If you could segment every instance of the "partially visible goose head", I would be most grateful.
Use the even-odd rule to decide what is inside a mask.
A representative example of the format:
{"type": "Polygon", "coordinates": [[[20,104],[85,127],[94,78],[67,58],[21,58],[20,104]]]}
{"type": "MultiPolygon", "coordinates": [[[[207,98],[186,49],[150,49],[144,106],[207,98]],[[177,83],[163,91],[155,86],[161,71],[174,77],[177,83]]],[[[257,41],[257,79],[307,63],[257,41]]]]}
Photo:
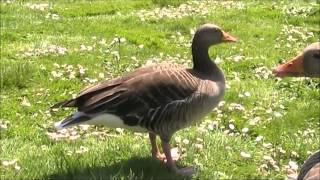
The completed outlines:
{"type": "Polygon", "coordinates": [[[209,47],[223,42],[236,42],[236,38],[229,34],[225,32],[219,27],[217,25],[211,24],[205,24],[201,26],[200,26],[195,33],[192,43],[192,51],[194,67],[193,69],[196,71],[201,72],[208,72],[208,70],[212,67],[212,63],[209,57],[208,52],[209,47]]]}
{"type": "Polygon", "coordinates": [[[225,32],[219,27],[217,25],[211,24],[205,24],[200,27],[199,27],[195,33],[193,41],[193,44],[196,44],[203,47],[210,47],[211,45],[218,44],[224,42],[236,42],[236,38],[225,32]],[[200,44],[201,42],[201,46],[200,44]]]}
{"type": "Polygon", "coordinates": [[[309,77],[320,77],[320,42],[317,42],[310,45],[304,49],[302,53],[301,53],[295,57],[287,61],[286,63],[279,65],[273,69],[273,74],[278,77],[293,76],[300,77],[304,76],[309,77]]]}

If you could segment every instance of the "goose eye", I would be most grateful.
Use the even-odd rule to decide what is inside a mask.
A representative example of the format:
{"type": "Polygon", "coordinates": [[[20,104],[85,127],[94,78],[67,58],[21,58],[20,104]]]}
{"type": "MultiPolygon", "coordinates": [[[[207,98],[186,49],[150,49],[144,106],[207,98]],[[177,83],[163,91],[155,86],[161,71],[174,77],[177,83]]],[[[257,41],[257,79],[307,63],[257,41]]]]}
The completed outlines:
{"type": "Polygon", "coordinates": [[[320,59],[320,53],[317,53],[313,54],[313,57],[317,59],[320,59]]]}

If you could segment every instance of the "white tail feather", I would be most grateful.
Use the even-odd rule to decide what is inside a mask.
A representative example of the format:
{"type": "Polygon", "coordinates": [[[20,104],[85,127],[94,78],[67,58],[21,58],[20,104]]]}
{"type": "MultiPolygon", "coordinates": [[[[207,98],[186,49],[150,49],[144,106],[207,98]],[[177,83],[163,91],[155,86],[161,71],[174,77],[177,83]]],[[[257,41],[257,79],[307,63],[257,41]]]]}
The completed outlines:
{"type": "MultiPolygon", "coordinates": [[[[59,121],[54,124],[55,128],[59,130],[65,128],[75,125],[83,124],[94,125],[102,125],[107,127],[116,128],[121,128],[130,129],[134,131],[145,131],[147,130],[139,126],[129,126],[125,124],[121,118],[117,116],[112,114],[104,113],[105,114],[101,114],[94,117],[89,120],[81,122],[82,123],[75,123],[71,125],[67,125],[69,121],[65,123],[62,123],[64,120],[59,121]]],[[[76,119],[80,117],[81,116],[85,114],[82,112],[76,112],[69,118],[76,119]]]]}

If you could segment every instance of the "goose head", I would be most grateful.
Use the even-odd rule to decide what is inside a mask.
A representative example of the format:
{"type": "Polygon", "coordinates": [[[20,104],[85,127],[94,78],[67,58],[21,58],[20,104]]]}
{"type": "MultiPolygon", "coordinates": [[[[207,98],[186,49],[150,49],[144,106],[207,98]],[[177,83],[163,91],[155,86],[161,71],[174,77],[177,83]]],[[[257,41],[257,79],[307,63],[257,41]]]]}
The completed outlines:
{"type": "Polygon", "coordinates": [[[212,24],[205,24],[201,26],[200,26],[195,33],[193,40],[193,45],[195,45],[203,48],[207,48],[211,46],[212,45],[218,44],[224,42],[236,42],[236,38],[229,34],[223,31],[219,26],[212,24]]]}
{"type": "Polygon", "coordinates": [[[192,43],[192,49],[193,63],[194,65],[193,70],[199,73],[205,74],[208,76],[214,77],[214,75],[216,79],[223,79],[223,75],[220,71],[218,67],[212,62],[209,56],[208,51],[210,46],[224,42],[236,42],[236,38],[229,34],[223,31],[219,26],[212,24],[205,24],[201,26],[200,26],[195,33],[192,43]]]}
{"type": "Polygon", "coordinates": [[[312,44],[305,48],[303,52],[299,54],[295,57],[289,60],[283,64],[279,65],[273,69],[273,74],[278,77],[293,76],[300,77],[304,76],[309,77],[320,77],[320,42],[317,42],[312,44]]]}

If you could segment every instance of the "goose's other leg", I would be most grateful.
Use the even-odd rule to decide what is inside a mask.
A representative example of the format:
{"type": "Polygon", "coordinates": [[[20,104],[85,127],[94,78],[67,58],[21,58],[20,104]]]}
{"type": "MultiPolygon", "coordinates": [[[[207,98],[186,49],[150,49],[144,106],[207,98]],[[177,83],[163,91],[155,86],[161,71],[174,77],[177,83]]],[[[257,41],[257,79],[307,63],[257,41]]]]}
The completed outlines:
{"type": "MultiPolygon", "coordinates": [[[[149,133],[149,138],[151,143],[151,147],[152,157],[161,161],[162,161],[166,162],[167,160],[166,159],[166,155],[160,152],[157,145],[156,140],[156,134],[152,133],[149,133]]],[[[172,148],[171,150],[171,154],[172,158],[174,161],[178,160],[180,156],[179,151],[179,149],[177,148],[172,148]]]]}
{"type": "Polygon", "coordinates": [[[160,161],[164,161],[166,157],[165,156],[164,154],[161,154],[158,148],[156,141],[156,135],[153,133],[149,133],[149,137],[151,145],[152,150],[151,148],[152,157],[156,159],[159,159],[160,161]]]}
{"type": "Polygon", "coordinates": [[[193,174],[195,170],[194,167],[189,167],[178,169],[175,163],[171,153],[169,142],[169,140],[167,140],[161,139],[162,146],[164,153],[166,157],[166,164],[170,169],[176,173],[181,175],[186,176],[193,174]]]}

